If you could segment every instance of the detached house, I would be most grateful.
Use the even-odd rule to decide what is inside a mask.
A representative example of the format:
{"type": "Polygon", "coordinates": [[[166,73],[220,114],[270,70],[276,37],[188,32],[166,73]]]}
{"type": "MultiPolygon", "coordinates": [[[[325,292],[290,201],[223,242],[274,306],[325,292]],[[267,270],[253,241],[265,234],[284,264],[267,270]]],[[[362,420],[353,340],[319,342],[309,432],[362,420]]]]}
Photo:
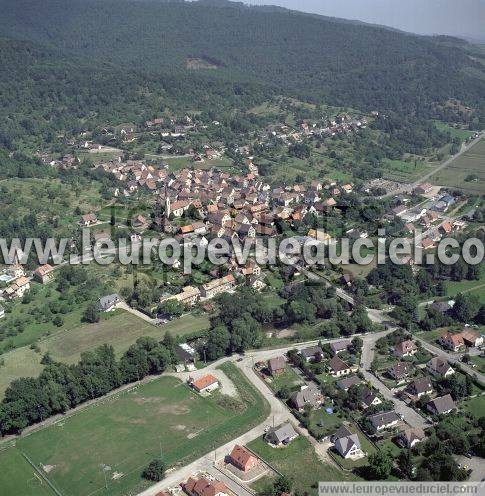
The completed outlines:
{"type": "Polygon", "coordinates": [[[97,223],[98,220],[97,219],[96,215],[93,213],[88,213],[90,214],[83,215],[80,220],[80,224],[85,227],[87,227],[97,223]]]}
{"type": "Polygon", "coordinates": [[[310,362],[319,359],[323,356],[323,351],[321,347],[319,346],[313,346],[302,349],[300,353],[303,358],[304,358],[306,362],[310,362]]]}
{"type": "Polygon", "coordinates": [[[327,366],[332,376],[338,377],[343,375],[347,375],[357,370],[357,367],[348,365],[341,359],[336,355],[331,359],[327,362],[327,366]]]}
{"type": "Polygon", "coordinates": [[[395,380],[399,382],[403,381],[410,373],[410,369],[409,364],[408,364],[404,362],[397,362],[391,367],[387,370],[388,375],[395,380]]]}
{"type": "Polygon", "coordinates": [[[378,396],[371,389],[365,388],[361,404],[362,408],[365,409],[381,404],[382,402],[378,396]]]}
{"type": "Polygon", "coordinates": [[[271,359],[268,362],[268,369],[271,375],[274,376],[280,375],[285,372],[286,368],[286,362],[283,356],[279,356],[271,359]]]}
{"type": "Polygon", "coordinates": [[[374,415],[367,417],[373,427],[377,432],[382,430],[391,428],[397,425],[400,420],[400,418],[395,411],[388,411],[390,412],[385,412],[374,415]]]}
{"type": "Polygon", "coordinates": [[[183,490],[190,496],[229,496],[229,494],[232,494],[224,483],[215,479],[209,480],[203,477],[197,479],[190,477],[186,483],[182,485],[183,490]]]}
{"type": "Polygon", "coordinates": [[[10,286],[5,289],[3,294],[4,294],[5,299],[9,299],[22,298],[26,292],[30,289],[30,281],[26,276],[21,276],[10,286]]]}
{"type": "Polygon", "coordinates": [[[48,264],[46,264],[36,269],[33,274],[34,279],[43,284],[46,284],[51,281],[54,277],[54,268],[48,264]]]}
{"type": "Polygon", "coordinates": [[[243,446],[235,445],[229,456],[230,463],[240,470],[246,473],[258,465],[259,460],[253,453],[243,446]]]}
{"type": "Polygon", "coordinates": [[[397,440],[402,447],[409,448],[413,448],[417,444],[423,441],[426,437],[423,429],[417,427],[415,428],[409,428],[402,431],[398,434],[397,440]]]}
{"type": "Polygon", "coordinates": [[[364,453],[361,448],[360,441],[357,434],[351,434],[351,435],[339,438],[335,442],[334,446],[336,451],[345,459],[358,459],[364,457],[364,453]]]}
{"type": "Polygon", "coordinates": [[[448,377],[454,374],[454,369],[449,365],[447,361],[442,358],[438,357],[434,357],[426,364],[426,368],[428,372],[432,375],[436,377],[448,377]]]}
{"type": "Polygon", "coordinates": [[[409,384],[406,389],[406,392],[410,395],[418,399],[422,396],[432,394],[434,390],[431,381],[426,377],[422,377],[417,379],[409,384]]]}
{"type": "Polygon", "coordinates": [[[447,414],[456,409],[456,406],[451,396],[452,395],[447,394],[447,395],[436,398],[430,401],[427,405],[427,409],[431,414],[436,415],[447,414]]]}
{"type": "Polygon", "coordinates": [[[465,346],[470,347],[479,347],[483,345],[484,341],[484,337],[477,332],[467,328],[463,331],[462,331],[461,335],[463,339],[465,346]]]}
{"type": "Polygon", "coordinates": [[[313,408],[318,408],[322,405],[324,401],[324,397],[321,392],[319,388],[313,384],[307,386],[303,386],[301,390],[293,393],[289,399],[289,404],[294,408],[299,411],[303,411],[304,407],[308,404],[313,408]]]}
{"type": "Polygon", "coordinates": [[[461,334],[454,334],[448,331],[441,335],[438,341],[442,346],[452,351],[457,352],[463,349],[465,345],[463,338],[461,334]]]}
{"type": "Polygon", "coordinates": [[[411,340],[407,340],[397,344],[394,349],[394,354],[399,357],[401,358],[409,356],[412,356],[417,353],[418,350],[416,344],[411,340]]]}
{"type": "Polygon", "coordinates": [[[265,441],[275,446],[281,446],[288,445],[292,441],[298,437],[298,435],[291,423],[286,423],[281,426],[276,428],[272,428],[266,433],[265,437],[265,441]]]}

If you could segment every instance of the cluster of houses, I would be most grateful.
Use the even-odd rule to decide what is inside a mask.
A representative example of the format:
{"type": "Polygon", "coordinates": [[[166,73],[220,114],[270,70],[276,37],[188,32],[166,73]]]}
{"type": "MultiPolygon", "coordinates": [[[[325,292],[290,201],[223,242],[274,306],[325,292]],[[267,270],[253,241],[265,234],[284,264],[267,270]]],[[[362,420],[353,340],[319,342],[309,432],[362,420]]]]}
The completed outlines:
{"type": "Polygon", "coordinates": [[[39,267],[33,272],[31,276],[27,276],[25,269],[21,264],[15,264],[8,267],[4,274],[4,279],[7,283],[7,285],[4,289],[0,291],[1,296],[6,300],[12,300],[23,297],[26,292],[30,290],[32,279],[42,284],[48,284],[54,277],[54,268],[48,264],[39,267]]]}
{"type": "Polygon", "coordinates": [[[448,350],[455,352],[459,352],[464,351],[469,348],[478,348],[482,346],[484,342],[484,336],[469,327],[467,327],[460,332],[456,333],[449,331],[444,331],[438,339],[439,344],[448,350]]]}

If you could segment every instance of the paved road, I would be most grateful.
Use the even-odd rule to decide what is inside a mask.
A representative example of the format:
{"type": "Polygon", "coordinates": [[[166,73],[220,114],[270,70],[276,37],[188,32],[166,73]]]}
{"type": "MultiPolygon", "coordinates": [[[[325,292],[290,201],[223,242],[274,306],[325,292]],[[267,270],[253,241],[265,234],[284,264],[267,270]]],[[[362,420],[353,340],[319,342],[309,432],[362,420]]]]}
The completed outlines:
{"type": "Polygon", "coordinates": [[[454,456],[455,460],[462,466],[468,466],[468,468],[472,470],[469,480],[475,482],[479,482],[485,479],[485,463],[483,462],[483,458],[477,457],[473,457],[470,459],[464,456],[454,456]]]}
{"type": "Polygon", "coordinates": [[[441,164],[422,176],[416,181],[413,183],[404,185],[400,188],[399,188],[377,198],[381,199],[412,191],[415,187],[422,183],[426,181],[435,174],[448,166],[455,160],[460,156],[465,153],[482,139],[485,133],[481,133],[478,138],[477,138],[472,141],[467,145],[463,143],[459,152],[441,164]]]}
{"type": "Polygon", "coordinates": [[[361,357],[361,370],[366,380],[372,384],[382,395],[385,399],[393,402],[395,406],[395,411],[402,416],[406,423],[413,427],[425,428],[430,426],[430,423],[413,409],[407,406],[405,402],[395,397],[386,385],[378,379],[375,375],[370,372],[370,366],[374,357],[375,342],[393,330],[388,330],[380,333],[367,335],[363,340],[363,347],[361,357]]]}
{"type": "Polygon", "coordinates": [[[459,365],[460,368],[469,375],[477,380],[482,384],[485,384],[485,375],[480,373],[477,371],[461,362],[461,354],[455,355],[444,350],[434,345],[429,343],[418,336],[414,337],[422,344],[423,348],[436,355],[446,360],[453,365],[459,365]]]}

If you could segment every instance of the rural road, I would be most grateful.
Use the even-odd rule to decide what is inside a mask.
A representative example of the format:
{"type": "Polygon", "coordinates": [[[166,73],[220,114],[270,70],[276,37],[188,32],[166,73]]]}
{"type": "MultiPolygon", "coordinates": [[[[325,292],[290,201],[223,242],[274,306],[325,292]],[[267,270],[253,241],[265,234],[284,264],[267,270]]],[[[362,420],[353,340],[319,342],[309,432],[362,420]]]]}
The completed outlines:
{"type": "Polygon", "coordinates": [[[423,429],[430,425],[425,418],[420,415],[413,409],[407,406],[405,402],[395,397],[386,385],[378,379],[375,375],[370,372],[370,367],[374,357],[374,351],[377,340],[392,331],[390,330],[379,333],[368,335],[363,339],[363,345],[361,357],[361,370],[365,379],[373,385],[382,395],[385,399],[393,402],[395,406],[395,410],[411,427],[419,427],[423,429]]]}
{"type": "Polygon", "coordinates": [[[378,197],[378,199],[382,199],[397,195],[401,193],[411,192],[415,187],[422,183],[426,181],[431,177],[451,164],[455,160],[460,156],[468,151],[484,137],[485,133],[481,132],[480,135],[468,144],[462,144],[461,150],[455,155],[451,157],[444,162],[422,176],[419,179],[412,183],[406,184],[401,187],[394,190],[384,195],[378,197]]]}
{"type": "Polygon", "coordinates": [[[418,336],[413,337],[420,342],[424,348],[433,354],[438,356],[446,360],[453,365],[459,365],[460,368],[469,375],[474,378],[482,384],[485,384],[485,375],[480,373],[472,368],[468,366],[460,361],[460,355],[456,356],[434,345],[429,343],[418,336]]]}

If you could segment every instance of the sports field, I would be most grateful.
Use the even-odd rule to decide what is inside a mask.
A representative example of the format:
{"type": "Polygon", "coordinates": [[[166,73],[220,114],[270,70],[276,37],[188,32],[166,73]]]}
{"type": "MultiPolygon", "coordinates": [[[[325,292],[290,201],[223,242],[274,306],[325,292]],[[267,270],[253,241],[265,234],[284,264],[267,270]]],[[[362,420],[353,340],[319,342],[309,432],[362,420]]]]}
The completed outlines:
{"type": "MultiPolygon", "coordinates": [[[[63,496],[109,495],[113,496],[133,494],[150,485],[141,478],[141,473],[148,463],[161,454],[170,467],[186,464],[262,422],[269,412],[266,403],[233,365],[229,364],[223,368],[227,375],[235,380],[241,399],[240,408],[224,408],[217,394],[205,399],[193,392],[177,378],[166,376],[95,404],[49,427],[19,439],[16,447],[7,452],[9,465],[20,451],[26,453],[36,466],[42,467],[47,477],[63,496]]],[[[18,487],[25,486],[32,477],[32,471],[25,467],[15,476],[18,487]]],[[[11,478],[3,468],[0,472],[0,488],[13,487],[6,485],[11,478]]],[[[3,496],[31,496],[29,492],[19,492],[15,486],[12,491],[0,492],[3,496]]]]}
{"type": "Polygon", "coordinates": [[[3,496],[11,495],[20,496],[55,496],[54,492],[42,478],[39,474],[28,462],[16,448],[9,448],[0,452],[0,493],[3,496]]]}
{"type": "Polygon", "coordinates": [[[456,187],[475,194],[485,194],[485,139],[482,139],[465,153],[457,158],[448,166],[444,169],[438,172],[428,180],[435,185],[456,187]]]}

